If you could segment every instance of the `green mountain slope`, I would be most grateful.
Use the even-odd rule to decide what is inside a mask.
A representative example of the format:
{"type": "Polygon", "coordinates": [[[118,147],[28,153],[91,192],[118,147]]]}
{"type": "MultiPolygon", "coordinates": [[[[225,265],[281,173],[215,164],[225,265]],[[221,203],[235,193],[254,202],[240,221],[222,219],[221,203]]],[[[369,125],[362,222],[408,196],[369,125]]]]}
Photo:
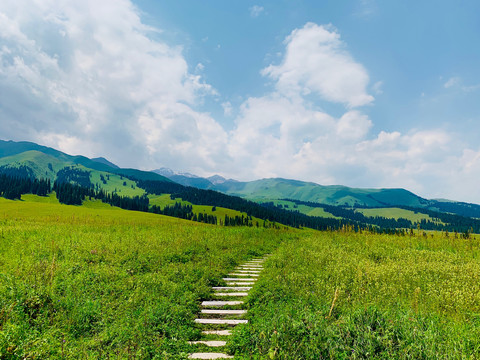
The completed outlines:
{"type": "Polygon", "coordinates": [[[122,169],[106,161],[100,161],[98,159],[90,159],[80,155],[75,156],[69,155],[57,150],[30,142],[22,142],[6,141],[0,140],[0,165],[9,165],[26,166],[32,169],[37,177],[41,177],[55,179],[55,174],[61,169],[67,166],[80,166],[91,171],[101,172],[120,175],[118,176],[134,177],[141,180],[153,180],[158,181],[171,182],[171,180],[165,177],[155,173],[133,169],[122,169]]]}
{"type": "MultiPolygon", "coordinates": [[[[333,219],[344,219],[363,222],[367,221],[351,213],[345,212],[349,207],[385,209],[375,213],[378,217],[392,218],[386,208],[401,208],[415,213],[416,209],[423,209],[424,213],[434,219],[435,214],[429,215],[425,210],[459,215],[465,217],[480,218],[480,205],[441,200],[430,200],[424,199],[404,189],[360,189],[337,185],[331,186],[324,186],[310,182],[277,178],[243,182],[228,180],[213,183],[207,179],[191,176],[182,176],[194,180],[200,185],[187,188],[160,174],[134,169],[122,169],[102,158],[90,159],[83,156],[72,156],[51,148],[28,142],[0,141],[0,173],[12,173],[17,169],[22,172],[22,176],[33,177],[39,179],[49,179],[52,183],[61,177],[61,182],[74,183],[98,191],[103,190],[111,194],[130,197],[149,195],[173,194],[173,197],[188,197],[193,205],[218,206],[242,212],[256,211],[259,218],[275,218],[292,224],[307,223],[311,221],[300,216],[294,220],[295,215],[282,213],[283,210],[292,210],[305,215],[333,219]],[[226,197],[218,192],[265,204],[260,208],[255,204],[249,204],[236,198],[226,197]],[[196,191],[194,187],[201,188],[207,187],[209,190],[196,191]],[[337,207],[338,209],[324,207],[337,207]]],[[[391,227],[400,226],[394,223],[391,227]]],[[[454,219],[447,222],[458,221],[454,219]]]]}
{"type": "MultiPolygon", "coordinates": [[[[241,197],[259,202],[271,202],[278,203],[278,200],[287,199],[337,206],[350,207],[382,208],[391,207],[404,207],[424,209],[474,218],[480,218],[480,205],[461,202],[442,200],[430,200],[420,197],[405,189],[360,189],[337,185],[325,186],[313,183],[279,178],[272,178],[246,182],[227,181],[221,184],[214,185],[213,189],[224,193],[241,197]]],[[[301,208],[297,210],[309,215],[311,210],[301,208]]]]}
{"type": "Polygon", "coordinates": [[[428,201],[404,189],[359,189],[336,185],[330,186],[324,186],[313,183],[279,178],[265,179],[248,182],[228,182],[215,186],[215,189],[226,193],[256,200],[289,199],[314,202],[331,205],[342,206],[352,206],[357,205],[369,207],[378,207],[390,205],[399,205],[417,207],[425,205],[428,201]]]}

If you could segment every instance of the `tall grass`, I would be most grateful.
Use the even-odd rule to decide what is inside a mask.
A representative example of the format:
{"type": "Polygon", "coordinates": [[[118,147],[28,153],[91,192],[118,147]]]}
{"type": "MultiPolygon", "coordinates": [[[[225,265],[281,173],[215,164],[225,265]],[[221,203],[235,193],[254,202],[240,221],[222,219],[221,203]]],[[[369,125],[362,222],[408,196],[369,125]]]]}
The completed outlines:
{"type": "Polygon", "coordinates": [[[97,209],[61,205],[52,203],[16,202],[0,199],[0,359],[44,359],[109,358],[162,359],[185,358],[192,347],[185,341],[198,338],[201,332],[192,322],[199,309],[199,300],[209,296],[212,285],[222,285],[221,277],[241,261],[272,251],[284,237],[290,237],[294,233],[252,228],[226,228],[201,224],[145,213],[131,212],[105,207],[97,209]]]}
{"type": "Polygon", "coordinates": [[[253,358],[286,359],[480,359],[480,252],[478,240],[446,238],[440,235],[417,238],[364,234],[320,233],[311,232],[309,236],[303,236],[291,242],[285,242],[268,260],[262,277],[250,296],[249,325],[236,328],[229,352],[248,354],[253,358]]]}

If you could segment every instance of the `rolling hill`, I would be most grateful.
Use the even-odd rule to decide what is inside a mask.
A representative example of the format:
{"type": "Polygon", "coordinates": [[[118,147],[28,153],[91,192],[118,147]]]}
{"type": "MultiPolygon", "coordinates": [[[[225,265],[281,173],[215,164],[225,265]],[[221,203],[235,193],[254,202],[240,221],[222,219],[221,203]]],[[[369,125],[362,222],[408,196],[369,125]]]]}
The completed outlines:
{"type": "MultiPolygon", "coordinates": [[[[441,199],[425,199],[405,189],[366,189],[354,188],[338,185],[323,186],[315,183],[279,178],[261,179],[248,182],[242,182],[230,179],[225,179],[217,175],[210,178],[205,178],[181,175],[164,169],[163,174],[172,180],[187,186],[191,186],[203,189],[209,189],[261,203],[270,202],[278,204],[283,200],[289,200],[345,207],[368,208],[379,209],[396,207],[403,208],[407,207],[454,214],[469,217],[480,218],[480,205],[441,199]]],[[[308,215],[318,214],[318,210],[314,210],[312,214],[312,207],[296,207],[303,213],[308,215]]],[[[383,214],[380,210],[379,215],[383,214]]],[[[389,214],[388,210],[385,215],[389,214]]]]}
{"type": "MultiPolygon", "coordinates": [[[[177,174],[165,167],[153,172],[121,168],[103,158],[90,159],[83,156],[72,156],[51,148],[28,142],[0,141],[0,175],[49,181],[57,184],[54,190],[63,192],[61,201],[79,205],[86,196],[128,209],[147,211],[206,222],[252,226],[252,218],[258,223],[262,220],[298,227],[305,226],[317,229],[336,228],[349,224],[358,227],[375,226],[380,229],[411,228],[422,222],[422,229],[440,230],[446,227],[451,230],[465,231],[471,228],[480,229],[480,205],[441,200],[426,200],[405,189],[360,189],[337,185],[333,186],[324,186],[310,182],[278,178],[241,182],[217,176],[205,178],[186,173],[177,174]],[[169,196],[171,200],[158,202],[159,196],[164,199],[163,194],[169,196]],[[374,211],[366,211],[361,209],[377,209],[374,211]]],[[[20,182],[17,187],[21,194],[29,193],[24,190],[39,186],[20,182]]],[[[3,187],[8,186],[8,180],[3,179],[3,187]]],[[[9,191],[9,196],[17,196],[14,191],[9,191]]],[[[43,182],[40,187],[47,186],[43,182]]]]}

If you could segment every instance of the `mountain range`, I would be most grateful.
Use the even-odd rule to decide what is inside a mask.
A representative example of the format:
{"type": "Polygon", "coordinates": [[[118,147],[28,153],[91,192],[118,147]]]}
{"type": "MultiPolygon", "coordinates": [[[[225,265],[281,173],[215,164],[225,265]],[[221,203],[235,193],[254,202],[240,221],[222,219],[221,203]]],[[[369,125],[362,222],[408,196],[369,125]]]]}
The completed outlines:
{"type": "Polygon", "coordinates": [[[231,179],[226,179],[218,175],[206,178],[187,173],[177,173],[167,168],[163,168],[153,171],[181,184],[207,190],[212,190],[258,202],[267,202],[279,200],[291,200],[337,206],[367,208],[405,207],[426,209],[434,211],[451,213],[471,217],[480,218],[480,205],[441,199],[425,199],[405,189],[369,189],[353,188],[340,185],[333,185],[325,186],[310,182],[279,178],[272,178],[243,182],[231,179]]]}
{"type": "Polygon", "coordinates": [[[0,141],[0,173],[4,173],[11,169],[23,169],[25,175],[37,178],[45,178],[55,182],[59,171],[67,167],[75,167],[90,172],[90,184],[108,191],[114,191],[125,196],[141,195],[147,192],[138,186],[137,180],[177,184],[205,190],[211,190],[261,203],[272,203],[278,205],[285,201],[292,201],[297,204],[310,204],[308,209],[296,207],[307,214],[319,204],[349,208],[389,208],[394,207],[413,208],[455,214],[480,219],[480,206],[476,204],[444,200],[425,199],[405,189],[362,189],[336,185],[325,186],[310,182],[278,178],[263,179],[245,182],[224,178],[218,175],[205,178],[188,173],[177,173],[166,167],[152,171],[121,168],[102,157],[90,159],[82,155],[73,156],[54,149],[29,142],[0,141]]]}

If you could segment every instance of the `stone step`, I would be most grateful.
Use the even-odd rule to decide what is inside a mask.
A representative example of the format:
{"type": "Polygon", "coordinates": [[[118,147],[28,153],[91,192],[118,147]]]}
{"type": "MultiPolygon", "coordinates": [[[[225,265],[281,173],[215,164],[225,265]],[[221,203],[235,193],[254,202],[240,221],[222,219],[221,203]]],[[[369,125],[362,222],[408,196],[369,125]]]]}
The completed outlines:
{"type": "Polygon", "coordinates": [[[209,314],[228,315],[242,315],[248,312],[246,311],[248,310],[218,310],[214,309],[214,310],[207,309],[204,309],[200,311],[204,314],[209,314]]]}
{"type": "Polygon", "coordinates": [[[240,291],[247,291],[251,289],[253,287],[247,287],[234,286],[230,287],[212,287],[212,289],[217,290],[223,290],[240,291]]]}
{"type": "Polygon", "coordinates": [[[224,359],[233,358],[233,356],[221,353],[191,353],[188,358],[191,359],[224,359]]]}
{"type": "Polygon", "coordinates": [[[203,319],[197,318],[199,319],[195,319],[195,323],[204,324],[211,324],[230,325],[244,324],[248,323],[248,320],[238,319],[203,319]]]}
{"type": "Polygon", "coordinates": [[[227,282],[227,285],[232,285],[245,286],[254,285],[254,283],[252,282],[227,282]]]}
{"type": "Polygon", "coordinates": [[[248,292],[230,292],[226,293],[218,292],[213,294],[216,296],[230,296],[235,297],[248,296],[248,292]]]}
{"type": "Polygon", "coordinates": [[[206,330],[202,331],[202,334],[207,335],[212,335],[227,336],[231,335],[231,330],[206,330]]]}
{"type": "Polygon", "coordinates": [[[259,277],[259,274],[254,274],[238,273],[229,273],[228,276],[240,276],[255,277],[259,277]]]}
{"type": "Polygon", "coordinates": [[[237,278],[227,277],[222,279],[225,281],[243,281],[250,282],[255,281],[258,279],[248,278],[237,278]]]}
{"type": "Polygon", "coordinates": [[[222,341],[215,340],[211,341],[189,341],[188,343],[192,345],[199,344],[203,344],[210,347],[219,347],[224,346],[226,345],[226,341],[222,341]]]}
{"type": "Polygon", "coordinates": [[[236,268],[247,270],[258,270],[260,271],[264,268],[259,266],[258,267],[248,266],[239,266],[236,268]]]}
{"type": "Polygon", "coordinates": [[[206,307],[210,306],[214,307],[233,306],[240,305],[244,303],[243,301],[203,301],[201,304],[201,305],[206,307]]]}
{"type": "Polygon", "coordinates": [[[249,270],[235,269],[234,271],[238,273],[254,274],[258,274],[262,272],[261,271],[249,270]]]}

